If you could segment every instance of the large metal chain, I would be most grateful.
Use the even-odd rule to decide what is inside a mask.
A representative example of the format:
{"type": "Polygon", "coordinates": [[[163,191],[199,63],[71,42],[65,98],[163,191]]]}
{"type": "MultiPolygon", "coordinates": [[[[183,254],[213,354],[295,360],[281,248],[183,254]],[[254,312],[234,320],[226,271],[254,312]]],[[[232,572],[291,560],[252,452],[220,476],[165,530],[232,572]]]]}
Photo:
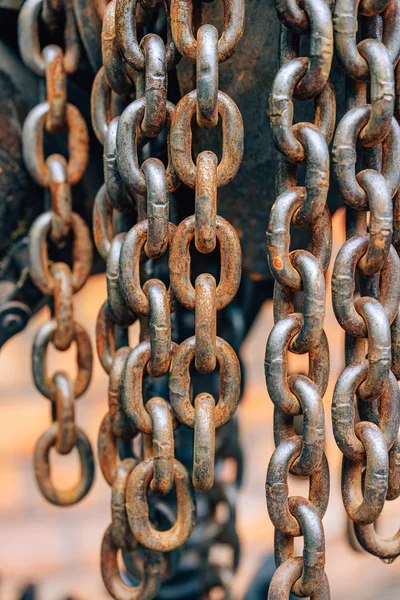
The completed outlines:
{"type": "Polygon", "coordinates": [[[235,295],[240,282],[241,255],[238,237],[231,225],[217,214],[217,189],[232,180],[240,164],[243,148],[243,124],[235,103],[218,88],[218,63],[232,55],[244,29],[244,0],[224,2],[225,26],[220,38],[214,25],[202,25],[193,37],[193,3],[185,1],[113,0],[104,10],[102,41],[103,66],[97,75],[92,96],[92,118],[96,135],[104,146],[104,184],[95,200],[94,223],[96,246],[107,263],[108,298],[100,313],[97,328],[97,345],[101,363],[110,376],[109,411],[103,422],[99,438],[100,463],[105,478],[112,487],[112,521],[102,544],[102,575],[108,591],[117,600],[128,598],[153,598],[158,592],[161,580],[171,574],[169,557],[188,540],[196,519],[195,489],[206,492],[214,483],[215,430],[228,422],[235,413],[240,394],[240,371],[237,356],[227,342],[217,336],[217,311],[225,308],[235,295]],[[167,100],[168,73],[182,56],[196,64],[197,89],[183,97],[176,107],[167,100]],[[196,112],[199,127],[214,128],[222,116],[222,161],[212,152],[202,152],[193,163],[191,120],[196,112]],[[169,196],[182,182],[196,191],[195,213],[176,226],[170,222],[169,196]],[[193,239],[199,253],[210,254],[220,242],[220,283],[209,273],[200,274],[193,285],[190,246],[193,239]],[[187,469],[174,458],[174,430],[182,424],[194,430],[192,482],[187,469]],[[172,341],[171,316],[179,304],[195,312],[195,334],[178,345],[172,341]],[[218,402],[207,392],[191,397],[192,362],[199,373],[210,374],[219,366],[220,389],[218,402]],[[127,586],[118,570],[117,552],[123,550],[126,566],[141,584],[136,588],[127,586]],[[128,347],[126,330],[137,318],[140,322],[140,343],[134,349],[128,347]],[[152,154],[160,141],[163,129],[167,129],[167,166],[152,154]],[[176,518],[160,499],[176,489],[176,518]],[[164,38],[150,31],[164,11],[164,38]],[[167,250],[169,287],[153,274],[162,272],[167,250]],[[136,212],[138,223],[129,229],[129,217],[136,212]],[[121,103],[126,106],[120,116],[115,116],[121,103]]]}
{"type": "Polygon", "coordinates": [[[332,300],[336,317],[346,333],[346,367],[338,379],[333,397],[332,416],[335,439],[343,454],[342,483],[343,502],[348,515],[354,523],[357,539],[365,550],[389,562],[400,554],[400,532],[387,539],[381,537],[374,526],[382,511],[386,499],[393,500],[400,495],[399,475],[400,443],[399,433],[400,415],[398,384],[400,369],[398,348],[399,326],[400,262],[398,256],[398,229],[393,237],[393,211],[398,226],[398,194],[400,179],[400,128],[394,116],[395,100],[395,68],[400,54],[400,4],[398,0],[352,2],[337,0],[334,15],[334,33],[338,57],[348,77],[347,96],[347,111],[337,128],[333,145],[334,169],[340,193],[347,208],[347,240],[340,250],[335,263],[332,280],[332,300]],[[361,40],[357,43],[355,33],[361,23],[361,40]],[[356,174],[356,162],[365,168],[356,174]],[[353,298],[357,288],[360,298],[353,298]],[[394,212],[392,204],[397,194],[394,212]]]}
{"type": "Polygon", "coordinates": [[[79,110],[67,100],[67,76],[74,73],[78,66],[80,54],[74,18],[68,2],[55,3],[48,0],[27,0],[22,7],[19,18],[19,45],[22,58],[26,65],[45,80],[46,100],[34,107],[27,117],[22,131],[23,155],[26,167],[35,182],[46,190],[49,209],[36,219],[30,230],[30,274],[35,284],[49,299],[52,319],[42,326],[35,338],[32,353],[32,366],[35,385],[42,394],[51,401],[53,423],[38,440],[34,456],[35,475],[39,488],[48,501],[58,505],[71,505],[79,501],[88,493],[94,479],[94,461],[90,443],[85,433],[76,425],[74,415],[75,402],[86,390],[90,382],[92,369],[92,352],[90,339],[84,327],[73,319],[73,295],[82,288],[91,272],[92,262],[92,246],[89,229],[82,218],[72,210],[72,187],[81,180],[87,166],[89,138],[86,124],[79,110]],[[78,482],[69,490],[56,488],[51,475],[50,451],[53,447],[62,455],[68,454],[76,447],[79,453],[80,473],[78,482]],[[61,352],[68,350],[74,341],[77,349],[77,374],[74,381],[64,370],[58,370],[53,376],[48,373],[48,352],[51,345],[61,352]],[[41,49],[39,37],[39,21],[42,17],[51,33],[55,26],[64,26],[64,48],[51,44],[41,49]],[[45,155],[44,135],[47,149],[50,137],[52,147],[57,146],[57,137],[66,132],[68,137],[68,161],[60,154],[45,155]],[[61,249],[65,247],[66,262],[52,262],[50,255],[53,245],[61,249]]]}
{"type": "Polygon", "coordinates": [[[279,151],[276,174],[276,201],[272,208],[267,234],[268,262],[275,280],[274,295],[274,326],[269,337],[266,350],[265,369],[268,391],[274,406],[274,435],[276,447],[269,464],[266,481],[266,492],[268,512],[275,527],[275,559],[278,568],[271,582],[268,599],[287,599],[291,592],[300,597],[330,598],[329,585],[324,571],[325,559],[325,544],[322,520],[327,507],[329,494],[329,472],[324,450],[325,439],[323,397],[327,387],[329,370],[329,350],[323,327],[325,308],[325,273],[329,264],[331,251],[331,219],[326,203],[329,184],[329,157],[328,146],[332,137],[335,120],[335,94],[329,79],[333,50],[333,32],[330,8],[324,0],[306,0],[299,2],[276,2],[277,11],[282,24],[280,38],[280,68],[274,81],[270,97],[271,134],[279,151]],[[293,123],[294,98],[303,101],[314,99],[314,123],[293,123]],[[309,250],[302,249],[290,252],[290,227],[310,228],[311,239],[309,250]],[[308,376],[288,373],[288,352],[310,355],[308,376]],[[289,495],[288,474],[310,478],[309,499],[289,495]],[[309,36],[309,57],[299,57],[299,43],[301,34],[309,36]],[[295,536],[304,536],[303,557],[294,556],[294,540],[295,536]],[[296,435],[293,419],[301,414],[303,418],[302,435],[296,435]],[[302,291],[301,312],[294,312],[295,294],[302,291]],[[298,185],[299,168],[305,164],[305,186],[298,185]]]}

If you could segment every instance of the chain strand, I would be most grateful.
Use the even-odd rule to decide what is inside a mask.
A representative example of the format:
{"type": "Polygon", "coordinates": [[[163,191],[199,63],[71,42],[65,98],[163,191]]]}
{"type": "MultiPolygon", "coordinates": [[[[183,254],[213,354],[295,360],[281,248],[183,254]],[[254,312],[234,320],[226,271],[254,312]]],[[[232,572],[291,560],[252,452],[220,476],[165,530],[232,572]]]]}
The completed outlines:
{"type": "Polygon", "coordinates": [[[335,95],[329,79],[333,50],[333,33],[330,9],[325,0],[305,0],[300,3],[276,2],[277,12],[282,22],[280,38],[280,68],[274,80],[270,97],[270,115],[272,136],[279,151],[276,174],[276,191],[278,196],[272,208],[267,234],[268,264],[275,280],[274,295],[274,326],[268,340],[265,358],[265,372],[268,391],[274,406],[274,434],[276,447],[269,464],[266,481],[266,496],[269,515],[275,527],[275,559],[277,568],[270,585],[268,599],[273,600],[288,598],[291,592],[300,597],[330,598],[329,585],[324,571],[325,559],[325,542],[322,520],[328,504],[329,492],[329,472],[324,450],[325,436],[323,398],[328,383],[329,367],[329,349],[323,327],[325,311],[325,274],[330,260],[332,235],[330,215],[326,203],[329,184],[329,157],[328,146],[332,137],[335,120],[335,95]],[[293,123],[293,97],[302,101],[314,99],[315,123],[293,123]],[[288,474],[310,478],[309,499],[289,496],[288,474]],[[311,228],[310,248],[290,251],[290,227],[311,228]],[[288,352],[310,355],[308,376],[288,373],[288,352]],[[299,57],[299,34],[309,35],[310,57],[299,57]],[[295,557],[293,543],[296,536],[304,537],[303,557],[295,557]],[[303,415],[302,435],[295,435],[294,418],[303,415]],[[298,186],[299,164],[305,164],[305,186],[298,186]],[[301,312],[294,312],[295,293],[302,291],[301,312]]]}
{"type": "Polygon", "coordinates": [[[82,179],[88,162],[89,140],[86,124],[78,108],[67,101],[67,76],[73,74],[78,67],[80,52],[73,15],[69,3],[61,2],[57,9],[46,0],[26,0],[20,12],[18,26],[20,52],[24,63],[45,81],[46,99],[33,108],[25,120],[22,135],[23,156],[26,167],[34,181],[46,190],[50,199],[50,210],[43,213],[32,224],[29,235],[30,275],[37,287],[48,297],[52,318],[37,332],[32,351],[32,367],[35,386],[51,402],[53,423],[38,440],[34,455],[35,476],[40,490],[48,501],[57,505],[68,506],[79,502],[90,490],[94,477],[94,460],[91,445],[84,431],[76,425],[74,413],[75,402],[86,390],[90,383],[92,368],[92,352],[90,339],[84,327],[74,320],[72,296],[82,288],[91,272],[92,264],[92,246],[89,229],[82,218],[72,210],[72,187],[82,179]],[[56,488],[51,476],[50,451],[53,446],[60,455],[67,455],[76,447],[79,453],[80,473],[78,482],[69,490],[56,488]],[[47,366],[48,352],[50,344],[63,353],[71,347],[73,341],[77,349],[77,375],[74,381],[63,369],[49,375],[47,366]],[[50,31],[64,19],[64,50],[59,46],[51,44],[41,49],[39,37],[39,22],[42,17],[50,31]],[[55,138],[64,132],[68,134],[68,161],[62,155],[54,153],[45,158],[44,133],[57,145],[55,138]],[[66,247],[70,254],[70,262],[53,262],[50,257],[52,243],[61,248],[66,247]]]}

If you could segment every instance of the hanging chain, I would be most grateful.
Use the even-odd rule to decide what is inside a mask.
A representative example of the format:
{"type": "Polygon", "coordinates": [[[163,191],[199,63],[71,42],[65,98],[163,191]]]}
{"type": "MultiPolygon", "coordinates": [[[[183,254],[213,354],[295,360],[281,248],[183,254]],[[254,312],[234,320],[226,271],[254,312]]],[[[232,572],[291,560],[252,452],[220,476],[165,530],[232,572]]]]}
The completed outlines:
{"type": "MultiPolygon", "coordinates": [[[[143,3],[112,0],[107,6],[95,4],[103,20],[102,33],[103,65],[96,77],[92,92],[92,122],[95,133],[104,147],[104,184],[96,196],[94,210],[94,235],[97,249],[106,262],[107,299],[100,311],[96,326],[97,349],[103,368],[110,375],[108,392],[109,408],[101,426],[98,443],[99,460],[103,475],[112,489],[112,521],[104,536],[101,551],[101,568],[104,585],[114,598],[153,598],[159,591],[162,577],[169,567],[161,551],[186,540],[194,525],[195,509],[189,477],[183,465],[174,460],[173,422],[169,405],[162,397],[154,396],[145,404],[149,374],[160,378],[168,373],[172,350],[170,314],[172,299],[162,280],[151,278],[142,286],[142,278],[149,275],[149,259],[161,258],[167,250],[174,227],[169,221],[169,192],[179,184],[169,167],[169,181],[163,163],[157,158],[149,158],[139,168],[139,148],[165,126],[169,127],[173,105],[167,101],[167,49],[159,34],[147,34],[139,44],[138,36],[154,13],[143,3]],[[177,519],[170,531],[156,531],[150,523],[147,495],[149,484],[152,491],[164,496],[175,483],[178,506],[177,519]],[[139,300],[138,304],[128,304],[120,280],[120,260],[123,248],[128,255],[130,271],[129,289],[139,300]],[[121,577],[117,556],[121,550],[130,575],[140,582],[137,587],[130,587],[121,577]],[[128,329],[137,319],[140,324],[140,343],[134,350],[129,349],[128,329]],[[131,494],[137,494],[135,515],[129,510],[131,494]],[[132,519],[140,527],[139,535],[131,529],[132,519]],[[134,47],[136,64],[127,58],[134,47]],[[130,229],[130,223],[137,217],[139,223],[130,229]],[[123,403],[123,397],[129,406],[126,412],[123,403]],[[136,483],[130,477],[135,473],[136,483]],[[117,156],[125,151],[124,158],[117,156]]],[[[149,499],[153,519],[158,517],[161,509],[154,504],[153,493],[149,499]]],[[[178,58],[174,45],[170,44],[170,69],[178,58]]]]}
{"type": "Polygon", "coordinates": [[[112,489],[112,522],[104,537],[102,548],[102,576],[109,593],[117,600],[128,598],[154,598],[162,580],[169,575],[169,557],[188,540],[196,519],[195,489],[207,492],[214,483],[215,430],[228,422],[235,412],[240,394],[240,371],[237,356],[227,342],[216,336],[216,314],[234,298],[240,282],[241,254],[238,237],[232,226],[217,214],[217,188],[231,181],[239,167],[243,150],[243,124],[235,103],[218,88],[218,63],[232,55],[243,31],[244,1],[224,2],[225,26],[221,38],[213,25],[202,25],[194,39],[192,23],[194,6],[188,1],[112,0],[104,11],[102,38],[103,65],[95,80],[92,97],[92,120],[97,137],[104,146],[104,184],[96,197],[94,213],[95,245],[106,262],[108,297],[99,314],[97,326],[97,345],[101,363],[109,375],[109,411],[103,422],[99,437],[99,453],[102,472],[112,489]],[[167,100],[168,73],[183,55],[196,65],[197,89],[184,97],[176,107],[167,100]],[[212,152],[202,152],[193,163],[191,121],[196,112],[199,126],[212,129],[222,117],[223,146],[221,162],[212,152]],[[195,213],[176,226],[170,222],[169,196],[182,182],[196,190],[195,213]],[[205,272],[192,285],[190,246],[193,238],[198,251],[207,255],[220,245],[220,282],[205,272]],[[194,429],[193,468],[192,483],[188,471],[174,456],[174,431],[180,424],[194,429]],[[178,345],[171,340],[171,316],[179,304],[195,312],[195,335],[178,345]],[[210,393],[199,393],[193,403],[191,396],[191,363],[203,375],[214,371],[218,362],[220,374],[220,391],[217,405],[210,393]],[[128,570],[142,583],[136,588],[127,586],[120,574],[116,556],[121,548],[128,570]],[[167,167],[158,157],[148,157],[162,138],[162,129],[167,130],[167,167]],[[134,349],[128,347],[127,329],[137,318],[140,323],[140,343],[134,349]],[[176,518],[160,499],[176,489],[176,518]],[[164,41],[158,34],[148,33],[164,10],[165,20],[164,41]],[[161,271],[169,250],[168,286],[153,274],[161,271]],[[129,229],[129,219],[136,216],[138,223],[129,229]],[[118,105],[127,106],[118,117],[118,105]],[[167,377],[169,386],[162,385],[167,377]]]}
{"type": "Polygon", "coordinates": [[[34,455],[35,474],[39,488],[48,501],[58,505],[71,505],[80,501],[88,492],[94,479],[94,461],[90,443],[85,433],[76,425],[74,414],[75,401],[85,392],[90,382],[92,369],[92,352],[90,339],[85,329],[73,319],[73,295],[82,288],[91,272],[92,262],[92,246],[89,229],[82,218],[72,210],[72,187],[80,181],[87,167],[89,138],[86,124],[77,107],[67,101],[67,76],[75,72],[79,64],[80,52],[73,14],[68,2],[58,4],[45,0],[26,0],[19,15],[19,45],[22,58],[27,66],[45,80],[46,99],[31,110],[24,123],[22,137],[24,163],[34,181],[45,189],[48,195],[49,210],[40,215],[30,229],[30,274],[35,284],[48,298],[53,318],[41,327],[35,339],[32,352],[32,366],[35,385],[40,392],[51,401],[53,423],[38,440],[34,455]],[[79,482],[70,489],[58,489],[51,478],[50,451],[53,447],[62,455],[68,454],[76,447],[79,453],[80,467],[79,482]],[[75,381],[61,369],[51,376],[47,366],[49,345],[62,352],[68,350],[73,342],[77,345],[77,373],[75,381]],[[64,50],[59,46],[51,44],[41,49],[39,37],[39,21],[42,17],[50,30],[62,22],[64,29],[64,50]],[[52,154],[45,158],[44,135],[56,145],[58,136],[66,131],[68,136],[68,160],[59,154],[52,154]],[[53,262],[49,256],[53,245],[61,249],[65,246],[69,262],[53,262]]]}
{"type": "MultiPolygon", "coordinates": [[[[400,54],[400,4],[398,0],[352,2],[337,0],[334,15],[334,31],[337,54],[347,76],[347,112],[337,127],[333,147],[333,165],[340,193],[347,208],[347,239],[336,258],[332,280],[332,300],[336,318],[346,333],[346,367],[338,379],[333,396],[332,415],[335,439],[343,455],[342,478],[342,497],[348,516],[354,522],[356,537],[364,549],[389,563],[400,554],[400,533],[388,539],[381,537],[374,527],[386,500],[393,500],[400,495],[399,471],[400,453],[400,406],[397,380],[400,376],[398,344],[400,329],[399,307],[400,263],[398,256],[398,232],[393,237],[393,199],[398,194],[400,179],[400,128],[394,116],[395,102],[395,68],[400,54]],[[361,41],[355,41],[359,22],[361,26],[361,41]],[[363,169],[356,174],[356,164],[362,164],[363,169]],[[357,288],[361,297],[353,297],[357,288]]],[[[396,227],[398,204],[397,199],[394,210],[396,227]]]]}
{"type": "Polygon", "coordinates": [[[280,153],[277,158],[276,181],[277,200],[272,208],[267,234],[268,263],[275,280],[274,293],[274,326],[269,337],[266,350],[265,369],[268,391],[274,406],[274,435],[276,447],[269,464],[266,481],[267,510],[275,528],[275,559],[278,568],[271,582],[268,599],[288,598],[291,592],[300,597],[330,598],[329,585],[324,571],[325,559],[325,538],[321,520],[327,508],[329,493],[329,472],[324,450],[325,439],[323,397],[327,387],[329,371],[329,348],[323,326],[325,310],[325,273],[329,264],[331,252],[331,219],[326,203],[329,184],[329,159],[328,146],[332,138],[335,120],[335,97],[333,87],[329,80],[333,50],[333,32],[330,8],[324,0],[305,0],[300,3],[277,2],[277,13],[282,22],[280,38],[280,69],[275,77],[270,97],[270,115],[272,136],[280,153]],[[314,123],[303,122],[293,125],[294,99],[305,101],[314,99],[314,123]],[[310,228],[311,238],[309,250],[302,249],[290,252],[290,227],[310,228]],[[288,373],[288,352],[310,355],[308,376],[288,373]],[[310,478],[309,499],[289,495],[288,474],[310,478]],[[309,35],[309,57],[298,56],[301,34],[309,35]],[[304,536],[303,557],[294,556],[294,540],[295,536],[304,536]],[[296,435],[294,420],[300,414],[303,418],[302,435],[296,435]],[[301,312],[294,312],[295,293],[302,291],[301,312]],[[298,185],[299,165],[305,165],[305,186],[298,185]]]}

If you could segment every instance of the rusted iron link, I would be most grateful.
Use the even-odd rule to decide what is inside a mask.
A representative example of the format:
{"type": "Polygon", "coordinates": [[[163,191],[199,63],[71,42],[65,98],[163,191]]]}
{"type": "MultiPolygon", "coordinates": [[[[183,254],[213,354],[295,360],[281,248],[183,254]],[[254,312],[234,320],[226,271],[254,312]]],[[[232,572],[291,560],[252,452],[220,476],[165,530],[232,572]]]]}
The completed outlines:
{"type": "Polygon", "coordinates": [[[267,509],[275,528],[275,558],[277,569],[269,589],[268,599],[288,598],[291,592],[301,597],[330,598],[329,586],[324,571],[325,559],[324,536],[321,520],[326,511],[329,495],[329,473],[326,458],[323,451],[325,436],[322,398],[326,390],[329,370],[329,352],[323,326],[325,311],[325,273],[329,265],[332,242],[330,215],[326,205],[329,182],[329,156],[328,145],[331,141],[335,119],[335,97],[329,80],[333,51],[333,27],[330,6],[324,0],[296,1],[276,1],[277,12],[281,22],[280,68],[273,83],[270,99],[271,132],[280,155],[277,162],[276,181],[277,199],[271,211],[267,234],[268,264],[275,280],[274,297],[274,326],[268,340],[265,358],[265,373],[269,395],[274,404],[274,436],[276,448],[269,464],[266,482],[267,509]],[[294,97],[300,101],[314,99],[315,123],[293,123],[294,97]],[[288,472],[298,476],[308,476],[310,480],[309,499],[288,496],[288,472]],[[309,355],[309,375],[288,375],[288,351],[309,355]],[[310,248],[290,252],[291,226],[311,229],[310,248]],[[310,57],[298,57],[298,38],[299,34],[309,36],[310,57]],[[304,536],[303,558],[294,558],[293,537],[304,536]],[[305,185],[300,188],[297,183],[297,167],[305,163],[305,185]],[[294,429],[295,415],[303,415],[302,436],[297,436],[294,429]],[[295,292],[302,293],[301,313],[294,313],[295,292]]]}
{"type": "Polygon", "coordinates": [[[399,180],[399,126],[395,117],[395,70],[400,51],[398,30],[400,5],[396,0],[359,2],[337,0],[334,14],[334,33],[338,57],[348,77],[355,80],[358,92],[348,97],[347,111],[337,127],[333,147],[333,166],[340,193],[347,208],[348,239],[338,253],[332,276],[332,300],[336,318],[346,333],[346,367],[336,383],[332,407],[333,427],[336,441],[343,454],[342,481],[342,495],[345,508],[355,527],[355,533],[363,548],[390,563],[400,552],[397,533],[392,539],[384,539],[376,533],[375,524],[381,513],[385,502],[398,496],[398,467],[393,466],[398,457],[398,440],[400,421],[398,397],[398,332],[400,264],[398,254],[396,227],[399,180]],[[362,39],[356,43],[356,33],[360,14],[376,39],[362,39]],[[366,103],[366,85],[370,81],[370,103],[366,103]],[[382,30],[372,20],[381,14],[382,30]],[[362,164],[362,170],[356,174],[357,164],[362,164]],[[369,226],[364,215],[369,210],[369,226]],[[355,300],[357,290],[361,297],[355,300]]]}
{"type": "Polygon", "coordinates": [[[80,501],[90,490],[94,477],[94,462],[92,448],[86,435],[75,423],[75,402],[86,390],[90,382],[92,370],[92,352],[90,339],[85,329],[73,319],[73,295],[83,287],[92,270],[92,246],[89,229],[82,218],[72,210],[72,187],[82,179],[88,162],[89,150],[89,137],[85,121],[77,107],[67,101],[67,77],[78,68],[80,49],[75,22],[70,1],[56,2],[37,0],[27,0],[20,11],[18,25],[19,46],[22,59],[35,73],[46,80],[46,99],[31,110],[25,121],[22,134],[23,156],[26,168],[35,182],[50,191],[50,210],[39,215],[31,226],[29,238],[30,277],[42,293],[49,296],[52,318],[40,328],[34,342],[32,352],[32,366],[34,381],[38,390],[52,402],[53,423],[38,440],[34,456],[35,475],[40,491],[49,502],[62,506],[68,506],[80,501]],[[76,447],[79,453],[80,473],[77,483],[69,490],[58,489],[53,483],[50,462],[50,451],[53,446],[60,455],[68,454],[76,447]],[[76,345],[77,374],[74,380],[61,369],[50,377],[47,366],[48,348],[51,343],[61,352],[68,350],[73,341],[76,345]],[[51,154],[45,158],[44,133],[46,129],[50,141],[66,129],[68,133],[68,159],[58,154],[51,154]],[[49,29],[50,38],[58,27],[63,24],[64,50],[52,43],[42,49],[39,37],[39,21],[42,16],[49,29]],[[52,261],[49,251],[51,247],[50,240],[58,246],[70,248],[70,264],[52,261]]]}

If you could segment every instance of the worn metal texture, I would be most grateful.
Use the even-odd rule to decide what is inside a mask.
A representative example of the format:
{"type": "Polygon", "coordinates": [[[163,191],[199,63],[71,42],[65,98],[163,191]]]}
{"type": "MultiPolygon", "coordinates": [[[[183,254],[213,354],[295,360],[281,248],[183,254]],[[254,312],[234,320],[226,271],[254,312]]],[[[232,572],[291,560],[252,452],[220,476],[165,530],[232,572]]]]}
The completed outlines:
{"type": "Polygon", "coordinates": [[[332,302],[336,317],[346,334],[346,367],[337,380],[332,403],[332,417],[335,439],[343,455],[342,478],[342,495],[345,508],[359,542],[365,550],[390,563],[400,554],[399,532],[388,538],[381,537],[375,526],[386,502],[399,497],[398,469],[393,466],[399,455],[398,437],[400,421],[398,388],[399,368],[399,287],[400,265],[398,254],[399,156],[398,94],[396,67],[400,56],[399,21],[400,3],[391,0],[383,3],[371,2],[368,6],[338,0],[335,7],[334,32],[338,57],[348,79],[345,114],[336,129],[333,147],[334,170],[347,215],[347,240],[338,253],[332,276],[332,302]],[[361,37],[356,39],[354,32],[360,24],[361,37]],[[356,173],[356,162],[362,169],[356,173]],[[357,290],[361,297],[356,299],[357,290]]]}
{"type": "MultiPolygon", "coordinates": [[[[219,210],[221,215],[230,221],[239,233],[243,256],[243,271],[256,280],[267,278],[270,282],[272,276],[265,259],[265,225],[268,221],[271,208],[275,200],[275,174],[276,152],[272,137],[268,112],[269,98],[278,66],[279,26],[274,2],[260,2],[256,0],[246,0],[245,31],[251,31],[251,35],[244,35],[238,45],[238,50],[226,63],[221,63],[219,71],[219,87],[234,100],[241,112],[246,138],[242,163],[235,179],[219,191],[219,210]]],[[[207,146],[219,155],[221,149],[218,135],[198,127],[193,129],[193,139],[194,157],[207,146]]],[[[177,67],[179,83],[183,93],[190,91],[195,78],[194,67],[182,60],[177,67]]],[[[204,3],[204,22],[212,22],[220,31],[223,19],[222,2],[204,3]]],[[[338,64],[334,62],[332,76],[338,95],[338,113],[342,114],[344,107],[343,93],[344,79],[338,64]]],[[[312,121],[313,108],[306,103],[296,102],[295,109],[296,121],[312,121]]],[[[305,245],[305,230],[294,230],[292,238],[293,249],[305,245]]],[[[329,200],[330,210],[335,210],[340,202],[335,187],[331,186],[329,200]]],[[[330,106],[329,100],[324,107],[329,110],[330,106]]],[[[333,127],[336,120],[333,115],[333,127]]],[[[326,89],[325,94],[331,93],[326,89]]]]}
{"type": "MultiPolygon", "coordinates": [[[[1,122],[0,159],[2,171],[2,182],[0,188],[0,294],[1,298],[0,335],[0,345],[24,328],[31,314],[35,313],[46,301],[42,293],[34,284],[29,273],[28,235],[30,227],[45,205],[50,206],[47,191],[42,189],[28,173],[22,155],[22,123],[37,102],[42,88],[40,78],[23,63],[16,47],[17,33],[17,13],[10,10],[0,9],[0,67],[1,89],[0,118],[1,122]]],[[[73,199],[74,209],[86,222],[90,222],[94,192],[100,181],[97,165],[101,159],[101,153],[94,135],[90,133],[90,164],[81,181],[75,186],[73,199]]],[[[87,122],[89,118],[89,91],[92,77],[84,63],[67,83],[68,97],[72,104],[80,108],[87,122]]],[[[60,175],[56,175],[52,184],[55,210],[64,214],[69,202],[65,184],[58,180],[60,175]]],[[[64,134],[49,138],[45,134],[44,145],[45,156],[53,153],[65,155],[67,138],[64,134]]],[[[58,73],[57,85],[49,89],[52,106],[62,106],[63,86],[58,91],[61,81],[58,73]]],[[[69,237],[63,247],[52,246],[52,260],[68,260],[69,237]]],[[[49,41],[52,60],[54,60],[54,42],[59,42],[61,33],[57,32],[49,41]]],[[[97,272],[105,267],[97,256],[91,272],[97,272]]],[[[54,225],[52,241],[57,237],[56,228],[61,226],[61,235],[65,235],[60,218],[54,225]]],[[[49,168],[61,169],[59,162],[50,160],[49,168]]],[[[60,73],[59,62],[56,71],[60,73]]]]}
{"type": "Polygon", "coordinates": [[[35,338],[32,351],[32,370],[36,388],[51,402],[53,423],[39,438],[34,451],[34,468],[38,487],[48,501],[58,506],[69,506],[81,500],[91,488],[94,477],[94,459],[91,445],[85,433],[76,425],[74,408],[76,400],[87,390],[92,374],[92,351],[90,339],[85,329],[73,319],[73,295],[82,288],[91,273],[92,267],[92,246],[89,229],[83,219],[72,210],[72,186],[80,181],[85,171],[89,155],[88,132],[85,122],[78,109],[67,101],[65,80],[68,73],[77,69],[79,60],[77,55],[76,32],[71,25],[71,8],[65,5],[65,52],[58,46],[46,46],[42,51],[39,44],[39,15],[43,0],[27,0],[20,12],[18,24],[20,54],[26,65],[39,75],[45,78],[47,99],[33,107],[26,117],[22,131],[22,151],[25,167],[36,184],[48,190],[50,209],[37,216],[30,228],[29,237],[29,274],[36,287],[49,298],[50,320],[41,327],[35,338]],[[60,455],[69,454],[75,447],[78,451],[80,471],[77,483],[70,489],[60,489],[53,484],[50,451],[54,447],[60,455]],[[77,372],[75,381],[61,369],[49,375],[47,362],[50,344],[62,352],[68,350],[74,341],[77,348],[77,372]],[[67,161],[63,156],[53,153],[45,159],[44,131],[52,138],[67,130],[69,155],[67,161]],[[64,248],[71,237],[70,254],[63,262],[53,262],[49,252],[53,245],[64,248]]]}
{"type": "Polygon", "coordinates": [[[278,195],[271,210],[267,234],[268,263],[274,279],[274,326],[268,338],[265,357],[265,374],[269,395],[274,405],[274,437],[276,448],[269,462],[266,480],[266,496],[269,515],[275,527],[275,560],[277,569],[272,578],[268,593],[269,600],[288,598],[291,592],[298,597],[330,598],[329,586],[325,573],[325,542],[322,522],[329,500],[329,469],[324,452],[325,436],[323,397],[327,388],[329,369],[329,351],[323,327],[325,312],[325,273],[329,265],[332,240],[330,215],[327,203],[330,175],[328,146],[331,142],[335,120],[335,95],[329,79],[333,54],[333,32],[332,17],[328,3],[320,0],[308,0],[301,4],[300,15],[292,15],[293,4],[282,3],[278,15],[282,22],[280,36],[279,69],[273,82],[269,102],[271,134],[279,153],[277,162],[275,188],[278,195]],[[308,375],[288,373],[288,352],[310,355],[308,375]],[[308,499],[289,496],[289,474],[310,479],[308,499]],[[298,122],[294,114],[293,99],[314,104],[315,115],[314,122],[298,122]],[[309,249],[292,250],[292,232],[298,228],[311,230],[309,249]],[[299,27],[302,35],[309,38],[309,56],[299,56],[300,40],[299,27]],[[304,542],[302,557],[295,557],[294,538],[302,535],[304,542]],[[295,435],[294,416],[303,416],[301,435],[295,435]],[[305,185],[300,186],[298,165],[305,165],[305,185]],[[303,293],[299,311],[295,312],[295,299],[298,292],[303,293]],[[300,16],[305,17],[307,26],[301,26],[300,16]]]}
{"type": "Polygon", "coordinates": [[[112,488],[112,521],[102,544],[102,574],[106,588],[116,600],[127,598],[202,598],[216,588],[229,597],[230,578],[238,563],[239,545],[235,527],[235,495],[241,472],[241,457],[234,417],[242,390],[239,360],[230,343],[217,335],[217,315],[228,310],[239,289],[241,276],[241,250],[238,235],[233,226],[217,213],[219,190],[236,176],[243,154],[243,123],[235,102],[218,88],[219,63],[232,55],[243,32],[244,1],[230,0],[224,3],[225,27],[219,36],[213,24],[203,24],[195,36],[189,23],[199,7],[188,1],[154,2],[114,0],[104,9],[102,46],[103,64],[96,77],[92,98],[92,118],[94,129],[105,150],[104,183],[95,200],[94,236],[100,254],[106,261],[108,296],[97,321],[97,345],[101,363],[110,376],[109,409],[99,433],[99,455],[103,475],[112,488]],[[198,126],[215,129],[221,116],[223,153],[220,160],[211,150],[192,160],[192,118],[196,115],[198,126]],[[176,63],[181,59],[199,65],[196,89],[187,92],[175,106],[168,98],[177,98],[176,63]],[[233,555],[229,565],[209,564],[212,548],[218,543],[229,547],[233,555]],[[137,319],[140,324],[140,344],[130,349],[126,329],[137,319]],[[130,584],[124,584],[116,559],[118,549],[123,551],[130,584]],[[231,481],[223,479],[223,464],[227,458],[236,462],[236,473],[231,481]],[[229,510],[229,518],[219,524],[216,514],[221,504],[229,510]],[[192,241],[202,258],[192,261],[192,241]],[[188,189],[195,189],[194,206],[188,189]],[[119,484],[124,472],[124,490],[119,484]]]}

